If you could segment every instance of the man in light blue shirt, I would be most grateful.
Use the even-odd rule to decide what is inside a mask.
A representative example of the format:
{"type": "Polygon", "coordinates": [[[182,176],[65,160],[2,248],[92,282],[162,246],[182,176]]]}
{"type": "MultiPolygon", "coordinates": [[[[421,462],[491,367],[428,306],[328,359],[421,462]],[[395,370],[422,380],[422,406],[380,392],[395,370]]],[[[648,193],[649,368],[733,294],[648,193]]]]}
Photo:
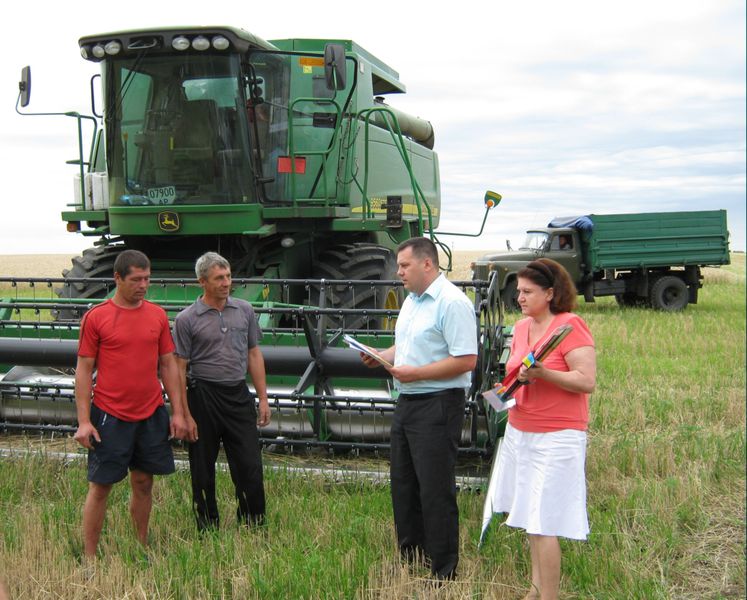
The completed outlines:
{"type": "MultiPolygon", "coordinates": [[[[406,561],[413,562],[423,559],[429,564],[433,575],[439,579],[453,579],[458,561],[458,508],[456,498],[455,469],[458,445],[464,420],[465,394],[477,361],[477,326],[474,308],[467,296],[440,273],[436,246],[428,238],[412,238],[399,245],[397,257],[398,275],[409,293],[397,319],[394,346],[379,353],[394,366],[389,370],[400,393],[392,424],[391,437],[391,487],[395,524],[401,554],[406,561]]],[[[379,366],[375,360],[362,354],[362,361],[370,367],[379,366]]]]}

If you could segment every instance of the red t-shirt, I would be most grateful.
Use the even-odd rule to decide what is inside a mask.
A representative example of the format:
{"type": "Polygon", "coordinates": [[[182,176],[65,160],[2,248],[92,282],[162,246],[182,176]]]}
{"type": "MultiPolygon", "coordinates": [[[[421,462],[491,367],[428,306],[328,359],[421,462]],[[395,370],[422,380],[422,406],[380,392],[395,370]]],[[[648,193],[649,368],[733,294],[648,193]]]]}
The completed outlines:
{"type": "Polygon", "coordinates": [[[163,309],[146,300],[137,308],[132,309],[122,308],[109,300],[88,311],[81,322],[78,355],[96,359],[97,377],[93,395],[93,403],[99,408],[125,421],[138,421],[150,417],[163,402],[161,385],[157,377],[160,356],[173,352],[174,348],[167,316],[163,309]]]}
{"type": "MultiPolygon", "coordinates": [[[[535,379],[534,383],[519,387],[515,393],[516,405],[509,410],[509,423],[518,430],[529,432],[546,432],[567,429],[587,430],[589,415],[588,394],[568,391],[541,379],[535,379]]],[[[587,325],[580,317],[572,313],[558,313],[554,318],[543,337],[530,347],[528,342],[530,318],[526,318],[517,322],[514,327],[510,359],[507,365],[508,374],[518,366],[524,357],[531,351],[537,350],[547,338],[549,338],[557,327],[566,324],[572,325],[573,329],[557,348],[547,355],[542,362],[548,368],[560,371],[569,371],[564,355],[576,348],[595,345],[587,325]]]]}

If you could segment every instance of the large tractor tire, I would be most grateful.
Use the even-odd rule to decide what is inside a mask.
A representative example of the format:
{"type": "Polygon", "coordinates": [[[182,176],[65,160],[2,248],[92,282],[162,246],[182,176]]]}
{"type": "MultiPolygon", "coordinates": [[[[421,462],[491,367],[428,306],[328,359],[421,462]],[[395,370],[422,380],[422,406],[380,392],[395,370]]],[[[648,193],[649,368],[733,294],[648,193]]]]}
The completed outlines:
{"type": "MultiPolygon", "coordinates": [[[[62,274],[65,279],[91,278],[112,278],[114,263],[118,254],[125,249],[123,245],[113,245],[85,249],[82,255],[72,258],[72,268],[64,270],[62,274]]],[[[103,298],[113,289],[114,283],[95,281],[82,282],[74,281],[64,283],[62,287],[54,289],[57,296],[66,299],[94,299],[103,298]]],[[[86,311],[78,309],[63,309],[55,312],[56,320],[79,320],[86,311]]]]}
{"type": "Polygon", "coordinates": [[[683,280],[676,276],[670,275],[662,275],[654,280],[650,288],[650,302],[652,307],[659,310],[668,311],[679,311],[685,309],[688,303],[688,289],[687,285],[683,280]]]}
{"type": "Polygon", "coordinates": [[[507,282],[504,288],[501,292],[501,300],[506,312],[520,312],[521,309],[518,303],[518,299],[517,280],[514,278],[507,282]]]}
{"type": "MultiPolygon", "coordinates": [[[[394,253],[389,249],[378,245],[363,243],[337,245],[323,251],[315,262],[313,279],[362,280],[397,280],[397,267],[394,253]]],[[[325,291],[327,308],[360,309],[400,309],[404,296],[404,289],[399,286],[373,286],[361,284],[352,286],[344,285],[328,286],[325,291]]],[[[359,329],[393,329],[396,319],[378,315],[361,315],[328,315],[328,326],[332,328],[359,329]]],[[[313,286],[311,301],[318,304],[320,298],[320,286],[313,286]]]]}

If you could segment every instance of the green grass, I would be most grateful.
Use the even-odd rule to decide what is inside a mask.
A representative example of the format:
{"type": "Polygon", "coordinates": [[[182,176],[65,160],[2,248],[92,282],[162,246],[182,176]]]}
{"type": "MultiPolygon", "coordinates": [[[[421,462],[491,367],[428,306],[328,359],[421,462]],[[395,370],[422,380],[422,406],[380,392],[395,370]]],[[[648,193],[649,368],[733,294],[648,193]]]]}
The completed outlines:
{"type": "MultiPolygon", "coordinates": [[[[11,302],[21,298],[35,300],[41,302],[56,302],[59,298],[54,291],[55,286],[44,283],[18,283],[14,285],[7,283],[0,283],[0,301],[11,302]]],[[[52,314],[50,310],[44,309],[14,309],[5,317],[9,320],[20,321],[25,321],[46,322],[52,320],[52,314]]]]}
{"type": "MultiPolygon", "coordinates": [[[[591,533],[588,543],[563,542],[562,598],[745,598],[745,270],[744,255],[735,255],[732,266],[708,272],[699,303],[676,315],[641,309],[621,309],[609,298],[578,308],[595,335],[598,353],[598,387],[592,398],[587,471],[591,533]]],[[[321,478],[274,471],[267,471],[268,525],[260,531],[236,530],[230,478],[219,472],[218,491],[224,523],[221,531],[200,539],[195,530],[190,509],[188,473],[158,479],[148,560],[136,543],[127,512],[127,485],[114,486],[96,572],[89,581],[80,563],[80,513],[86,489],[84,465],[32,457],[0,460],[0,575],[15,598],[520,598],[526,588],[530,568],[524,534],[495,524],[481,552],[477,548],[484,495],[473,492],[460,492],[461,546],[460,579],[436,592],[429,587],[425,571],[409,572],[397,563],[388,486],[362,482],[331,483],[321,478]]]]}

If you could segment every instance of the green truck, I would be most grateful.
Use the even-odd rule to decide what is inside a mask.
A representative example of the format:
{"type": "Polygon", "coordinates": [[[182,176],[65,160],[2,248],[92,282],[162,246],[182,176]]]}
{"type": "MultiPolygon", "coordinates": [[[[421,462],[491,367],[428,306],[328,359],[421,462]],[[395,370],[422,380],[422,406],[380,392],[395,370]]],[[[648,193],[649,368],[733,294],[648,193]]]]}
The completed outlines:
{"type": "Polygon", "coordinates": [[[697,303],[698,291],[702,286],[702,267],[724,265],[730,263],[726,210],[594,215],[554,219],[547,227],[529,230],[524,244],[517,250],[485,255],[473,264],[473,278],[486,279],[491,270],[497,272],[502,301],[507,310],[517,310],[517,272],[530,261],[543,257],[555,260],[566,268],[587,302],[593,302],[595,297],[613,295],[621,306],[647,306],[666,311],[682,310],[690,303],[697,303]]]}

